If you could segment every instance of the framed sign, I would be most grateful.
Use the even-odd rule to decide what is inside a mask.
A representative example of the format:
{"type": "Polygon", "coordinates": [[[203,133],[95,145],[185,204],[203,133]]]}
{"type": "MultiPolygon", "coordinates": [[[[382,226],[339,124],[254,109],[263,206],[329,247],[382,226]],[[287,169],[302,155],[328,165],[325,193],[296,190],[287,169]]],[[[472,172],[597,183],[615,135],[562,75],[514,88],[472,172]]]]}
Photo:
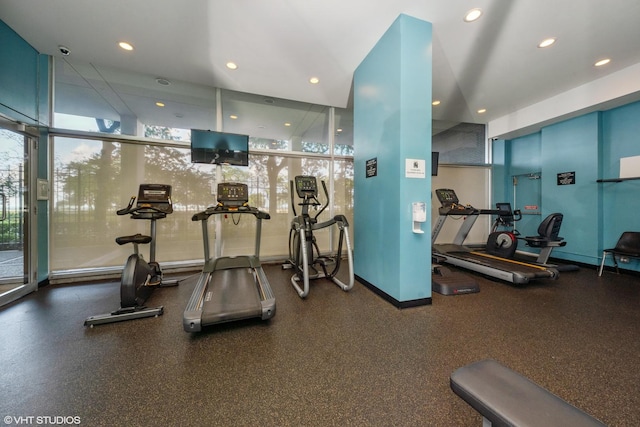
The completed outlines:
{"type": "Polygon", "coordinates": [[[568,172],[558,173],[557,176],[557,185],[570,185],[575,184],[575,171],[571,171],[573,172],[568,172]]]}
{"type": "Polygon", "coordinates": [[[366,178],[377,176],[377,158],[372,158],[374,159],[367,160],[366,163],[366,178]]]}
{"type": "Polygon", "coordinates": [[[426,178],[426,163],[424,159],[405,159],[405,178],[426,178]]]}

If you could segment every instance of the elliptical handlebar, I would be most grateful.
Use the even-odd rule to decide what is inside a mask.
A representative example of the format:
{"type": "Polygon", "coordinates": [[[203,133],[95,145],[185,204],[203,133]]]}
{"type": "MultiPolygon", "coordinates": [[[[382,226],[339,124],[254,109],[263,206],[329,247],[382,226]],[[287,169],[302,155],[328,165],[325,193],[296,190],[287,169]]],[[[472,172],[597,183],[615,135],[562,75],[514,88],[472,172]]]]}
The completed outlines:
{"type": "Polygon", "coordinates": [[[296,217],[297,215],[295,207],[294,196],[294,183],[292,179],[290,182],[290,194],[291,204],[293,212],[293,216],[296,217]]]}
{"type": "Polygon", "coordinates": [[[329,197],[328,192],[325,181],[322,180],[321,182],[323,187],[323,190],[325,194],[326,202],[325,204],[320,210],[314,217],[314,219],[318,219],[316,218],[328,207],[329,203],[329,197]]]}

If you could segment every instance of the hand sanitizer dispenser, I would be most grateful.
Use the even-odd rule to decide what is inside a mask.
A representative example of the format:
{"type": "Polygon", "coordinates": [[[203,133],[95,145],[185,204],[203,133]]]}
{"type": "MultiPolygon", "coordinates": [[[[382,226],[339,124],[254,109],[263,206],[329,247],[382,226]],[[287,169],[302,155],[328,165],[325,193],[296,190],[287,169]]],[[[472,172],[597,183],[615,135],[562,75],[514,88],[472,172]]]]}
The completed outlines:
{"type": "Polygon", "coordinates": [[[412,205],[412,214],[413,224],[412,229],[413,233],[421,234],[425,232],[421,228],[421,223],[426,222],[426,202],[414,202],[412,205]]]}

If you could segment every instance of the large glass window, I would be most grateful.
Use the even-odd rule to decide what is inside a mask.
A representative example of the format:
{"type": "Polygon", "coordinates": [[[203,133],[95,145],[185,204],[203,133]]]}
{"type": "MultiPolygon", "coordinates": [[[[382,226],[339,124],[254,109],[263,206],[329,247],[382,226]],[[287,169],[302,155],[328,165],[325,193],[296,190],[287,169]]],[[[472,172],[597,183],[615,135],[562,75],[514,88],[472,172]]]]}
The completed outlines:
{"type": "MultiPolygon", "coordinates": [[[[284,259],[288,254],[288,236],[292,215],[289,183],[297,174],[313,175],[325,181],[330,192],[331,206],[319,218],[322,222],[335,214],[344,214],[352,223],[353,177],[353,111],[202,86],[150,76],[126,74],[111,68],[90,64],[78,64],[66,58],[56,60],[53,152],[55,168],[53,176],[51,258],[52,271],[121,266],[132,248],[116,245],[115,236],[149,232],[147,221],[136,221],[115,214],[116,210],[126,206],[131,196],[137,194],[139,183],[159,183],[173,185],[174,213],[157,223],[157,257],[162,262],[188,262],[203,259],[201,225],[190,220],[192,215],[215,203],[216,166],[190,163],[190,129],[214,130],[249,135],[249,167],[221,166],[221,180],[247,183],[250,191],[250,204],[270,213],[271,219],[263,222],[261,257],[284,259]]],[[[251,216],[209,218],[209,235],[214,239],[216,231],[222,234],[221,244],[210,246],[223,255],[254,253],[255,221],[251,216]]],[[[317,238],[322,250],[331,250],[337,241],[331,232],[319,232],[317,238]]]]}
{"type": "MultiPolygon", "coordinates": [[[[52,205],[51,267],[54,271],[121,266],[132,248],[119,246],[114,242],[117,236],[139,233],[149,234],[149,222],[116,215],[116,210],[125,207],[132,195],[137,195],[139,183],[159,183],[172,185],[174,213],[157,223],[157,258],[162,262],[201,260],[203,256],[201,224],[191,220],[192,215],[215,203],[216,166],[190,163],[190,150],[188,146],[155,145],[115,141],[106,141],[56,136],[53,143],[55,163],[52,205]]],[[[329,167],[332,161],[325,158],[258,154],[251,154],[249,167],[222,166],[222,180],[249,184],[250,204],[270,213],[271,219],[263,222],[261,257],[284,259],[288,253],[288,235],[291,216],[289,182],[297,174],[313,175],[333,186],[332,206],[318,218],[323,221],[335,213],[343,213],[352,223],[353,213],[353,163],[349,158],[333,161],[334,183],[329,182],[329,167]]],[[[255,219],[246,215],[221,217],[222,255],[253,254],[255,232],[255,219]]],[[[335,240],[326,232],[317,234],[321,249],[329,251],[335,240]]],[[[215,220],[211,218],[208,224],[210,237],[215,237],[215,220]]]]}

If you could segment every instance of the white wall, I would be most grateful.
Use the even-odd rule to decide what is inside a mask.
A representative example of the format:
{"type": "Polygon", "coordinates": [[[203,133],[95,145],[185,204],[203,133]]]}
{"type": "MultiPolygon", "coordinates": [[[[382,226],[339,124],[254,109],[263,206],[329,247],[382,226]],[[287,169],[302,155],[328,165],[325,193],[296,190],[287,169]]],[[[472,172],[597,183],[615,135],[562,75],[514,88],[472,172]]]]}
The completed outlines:
{"type": "MultiPolygon", "coordinates": [[[[434,193],[435,189],[444,188],[453,189],[458,197],[460,204],[472,206],[479,209],[491,209],[491,168],[487,166],[468,166],[440,165],[438,169],[438,176],[432,177],[432,229],[438,220],[440,203],[434,193]]],[[[465,242],[469,244],[485,244],[488,236],[491,225],[492,215],[480,215],[465,242]]],[[[435,243],[448,243],[452,242],[461,225],[464,218],[456,216],[449,216],[435,243]]]]}

